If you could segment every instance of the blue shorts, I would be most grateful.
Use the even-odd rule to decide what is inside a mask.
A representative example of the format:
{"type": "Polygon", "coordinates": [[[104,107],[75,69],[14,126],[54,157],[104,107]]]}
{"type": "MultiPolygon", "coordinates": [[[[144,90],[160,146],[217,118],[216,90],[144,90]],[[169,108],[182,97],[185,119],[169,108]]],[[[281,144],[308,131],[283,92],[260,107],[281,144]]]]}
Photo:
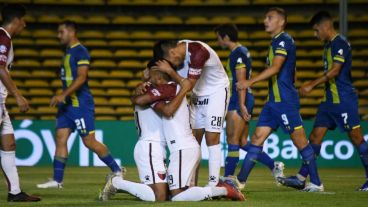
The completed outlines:
{"type": "Polygon", "coordinates": [[[70,128],[73,132],[76,128],[81,137],[83,138],[90,134],[94,133],[95,131],[94,118],[94,110],[86,107],[74,107],[70,105],[66,106],[65,105],[59,107],[56,119],[56,129],[65,128],[70,128]]]}
{"type": "MultiPolygon", "coordinates": [[[[238,96],[236,95],[237,96],[232,95],[230,98],[229,106],[228,107],[228,111],[232,111],[236,110],[239,115],[241,116],[240,108],[238,100],[238,96]]],[[[245,105],[247,109],[249,114],[252,115],[254,104],[254,96],[252,94],[248,93],[247,93],[245,103],[245,105]]]]}
{"type": "Polygon", "coordinates": [[[335,104],[323,102],[319,105],[314,125],[314,128],[320,127],[324,127],[330,130],[334,130],[337,126],[342,132],[349,132],[353,129],[360,127],[360,119],[358,109],[358,99],[348,99],[349,103],[345,101],[339,104],[335,104]]]}
{"type": "Polygon", "coordinates": [[[295,104],[275,103],[267,102],[264,106],[262,110],[257,123],[257,127],[266,126],[272,128],[275,132],[280,126],[285,133],[290,134],[295,130],[303,127],[303,123],[300,114],[299,109],[299,105],[295,104]]]}

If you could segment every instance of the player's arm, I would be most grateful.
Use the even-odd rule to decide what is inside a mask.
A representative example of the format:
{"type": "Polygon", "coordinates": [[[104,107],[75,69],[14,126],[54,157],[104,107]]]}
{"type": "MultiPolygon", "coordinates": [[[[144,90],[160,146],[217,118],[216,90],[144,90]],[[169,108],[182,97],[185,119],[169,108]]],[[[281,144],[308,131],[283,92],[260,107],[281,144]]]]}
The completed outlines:
{"type": "Polygon", "coordinates": [[[142,94],[138,94],[132,97],[131,99],[133,104],[143,106],[159,101],[169,100],[173,98],[175,96],[176,92],[176,84],[161,84],[163,85],[158,85],[154,87],[153,86],[147,87],[146,92],[147,93],[142,94]]]}
{"type": "Polygon", "coordinates": [[[248,80],[245,80],[241,82],[239,81],[237,84],[237,89],[239,90],[243,90],[251,86],[257,82],[268,79],[269,78],[276,74],[278,74],[282,67],[282,66],[286,59],[286,57],[278,55],[274,57],[272,61],[272,65],[261,72],[259,75],[252,78],[248,80]]]}
{"type": "MultiPolygon", "coordinates": [[[[239,104],[242,117],[244,120],[249,121],[250,119],[251,118],[245,105],[246,95],[246,90],[237,90],[239,99],[238,100],[238,104],[239,104]]],[[[242,67],[240,68],[236,68],[236,77],[238,81],[242,81],[246,80],[246,67],[242,67]]]]}
{"type": "MultiPolygon", "coordinates": [[[[155,64],[157,64],[157,68],[161,71],[167,73],[176,83],[180,83],[184,78],[185,77],[180,76],[172,67],[166,60],[160,60],[155,64]]],[[[188,78],[188,79],[191,83],[193,88],[196,82],[196,80],[193,80],[188,78]]]]}
{"type": "Polygon", "coordinates": [[[312,89],[320,84],[324,83],[337,76],[340,72],[342,68],[342,64],[338,62],[333,62],[332,67],[328,72],[323,75],[323,76],[316,79],[303,85],[300,89],[299,91],[300,95],[304,96],[309,93],[312,89]]]}
{"type": "Polygon", "coordinates": [[[84,83],[87,79],[88,78],[88,74],[89,66],[85,65],[83,65],[78,67],[77,77],[68,88],[67,88],[60,94],[55,96],[51,99],[50,106],[53,107],[60,103],[64,102],[65,98],[73,93],[79,89],[84,83]]]}
{"type": "Polygon", "coordinates": [[[187,79],[183,79],[185,80],[181,81],[181,88],[179,92],[173,100],[172,100],[168,103],[166,103],[163,101],[156,103],[153,107],[155,111],[161,114],[166,117],[170,117],[174,114],[181,104],[183,100],[186,96],[187,92],[191,90],[191,82],[187,79]]]}
{"type": "Polygon", "coordinates": [[[25,112],[28,111],[29,108],[28,101],[25,99],[17,88],[12,79],[7,69],[6,68],[6,63],[0,65],[0,75],[1,81],[6,88],[9,93],[13,95],[16,99],[17,104],[19,107],[21,112],[25,112]]]}

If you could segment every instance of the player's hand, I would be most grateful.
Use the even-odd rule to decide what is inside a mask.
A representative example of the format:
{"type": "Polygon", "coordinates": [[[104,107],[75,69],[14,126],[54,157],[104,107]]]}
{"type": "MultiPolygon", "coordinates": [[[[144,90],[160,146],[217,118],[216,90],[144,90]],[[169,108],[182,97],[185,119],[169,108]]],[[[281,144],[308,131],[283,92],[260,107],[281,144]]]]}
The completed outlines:
{"type": "Polygon", "coordinates": [[[53,107],[57,106],[59,104],[64,102],[65,98],[65,96],[63,95],[57,95],[53,97],[50,102],[50,106],[53,107]]]}
{"type": "Polygon", "coordinates": [[[245,105],[240,105],[240,107],[241,117],[247,122],[249,122],[251,118],[251,115],[249,114],[247,109],[245,105]]]}
{"type": "Polygon", "coordinates": [[[151,85],[151,83],[149,82],[145,82],[143,83],[138,85],[134,91],[134,95],[136,96],[145,94],[147,91],[147,90],[151,85]]]}
{"type": "Polygon", "coordinates": [[[185,78],[183,78],[180,83],[181,88],[187,92],[191,90],[192,86],[191,82],[187,79],[185,78]]]}
{"type": "Polygon", "coordinates": [[[29,109],[29,105],[27,99],[22,96],[23,95],[19,95],[15,97],[16,99],[17,105],[19,106],[20,112],[24,113],[28,111],[29,109]]]}
{"type": "Polygon", "coordinates": [[[168,74],[169,74],[174,70],[171,66],[168,61],[164,60],[160,60],[156,62],[157,69],[158,69],[162,72],[164,72],[168,74]]]}
{"type": "Polygon", "coordinates": [[[252,84],[250,80],[242,80],[244,81],[239,81],[236,83],[237,89],[238,90],[244,90],[251,86],[251,84],[252,84]]]}
{"type": "Polygon", "coordinates": [[[307,83],[301,86],[301,89],[300,87],[299,92],[300,96],[305,96],[312,91],[313,87],[313,86],[310,81],[309,83],[307,83]]]}
{"type": "Polygon", "coordinates": [[[149,74],[149,69],[147,68],[143,70],[143,78],[142,76],[143,80],[144,81],[148,81],[150,77],[149,74]]]}

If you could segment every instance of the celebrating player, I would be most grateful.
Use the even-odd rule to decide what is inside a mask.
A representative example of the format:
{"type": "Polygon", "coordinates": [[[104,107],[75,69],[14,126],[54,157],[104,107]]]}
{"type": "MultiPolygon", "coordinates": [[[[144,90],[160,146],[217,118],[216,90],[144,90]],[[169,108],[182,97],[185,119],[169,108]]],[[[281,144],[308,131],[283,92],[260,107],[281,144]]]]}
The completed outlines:
{"type": "Polygon", "coordinates": [[[66,46],[66,51],[64,56],[60,73],[61,80],[63,85],[63,89],[62,93],[55,96],[51,99],[50,106],[53,107],[58,106],[58,110],[56,124],[56,149],[53,163],[54,173],[53,180],[36,186],[39,188],[62,188],[62,183],[64,174],[64,170],[68,156],[67,141],[72,131],[77,130],[85,146],[95,152],[104,163],[110,168],[112,172],[121,175],[121,169],[115,161],[104,144],[97,141],[95,137],[94,114],[94,102],[88,86],[88,72],[90,64],[90,57],[87,50],[79,41],[77,37],[77,27],[75,23],[71,21],[65,21],[59,24],[58,33],[58,37],[61,43],[66,46]]]}
{"type": "Polygon", "coordinates": [[[177,83],[185,77],[189,79],[192,85],[192,93],[190,111],[190,121],[194,135],[200,144],[204,135],[208,146],[209,156],[209,176],[208,185],[212,186],[216,186],[219,180],[221,164],[221,147],[219,141],[225,115],[228,107],[229,89],[229,81],[221,62],[215,51],[206,44],[198,41],[182,40],[184,41],[160,41],[154,45],[154,56],[157,58],[164,58],[170,62],[177,68],[182,67],[177,73],[166,60],[158,63],[158,68],[162,71],[170,75],[173,79],[177,83]]]}
{"type": "Polygon", "coordinates": [[[251,171],[262,152],[262,146],[264,142],[274,129],[281,127],[285,133],[288,133],[299,151],[305,164],[308,168],[311,176],[310,179],[311,183],[303,189],[308,192],[324,191],[324,189],[319,177],[313,148],[308,144],[299,111],[299,97],[294,85],[296,56],[296,50],[294,42],[291,36],[283,31],[287,22],[287,17],[285,11],[280,8],[272,8],[267,11],[264,21],[265,31],[269,33],[272,37],[272,41],[269,50],[267,60],[268,67],[257,76],[250,79],[238,82],[237,87],[240,90],[245,90],[253,84],[262,80],[269,79],[269,89],[268,102],[265,104],[259,117],[256,129],[252,137],[252,141],[240,172],[237,177],[236,181],[244,185],[251,171]]]}
{"type": "MultiPolygon", "coordinates": [[[[166,157],[166,141],[163,132],[163,126],[161,116],[154,111],[150,106],[140,105],[140,91],[133,96],[132,101],[135,105],[135,113],[134,111],[137,132],[138,132],[139,139],[134,148],[134,157],[141,183],[136,183],[125,180],[120,176],[108,175],[107,181],[100,195],[100,200],[105,201],[115,194],[116,190],[117,189],[126,191],[144,201],[165,201],[168,197],[168,191],[165,161],[166,157]]],[[[150,68],[155,65],[156,60],[153,59],[148,63],[147,68],[150,68]]],[[[144,85],[151,89],[153,88],[150,82],[145,82],[144,85]]],[[[143,79],[149,81],[149,74],[143,79]]],[[[149,70],[146,69],[145,72],[149,70]]]]}
{"type": "Polygon", "coordinates": [[[8,92],[14,96],[21,112],[26,112],[29,108],[28,102],[22,95],[14,83],[8,71],[10,69],[14,56],[11,38],[21,32],[26,25],[24,17],[26,13],[25,9],[22,5],[16,4],[11,5],[6,5],[3,7],[1,12],[3,23],[0,29],[0,79],[1,77],[0,86],[0,99],[1,103],[0,112],[2,114],[0,119],[1,133],[1,148],[0,152],[1,160],[1,166],[7,181],[9,191],[7,200],[10,202],[36,202],[42,200],[39,198],[34,196],[30,196],[20,190],[19,177],[15,162],[15,153],[16,147],[13,127],[5,105],[6,99],[8,92]]]}
{"type": "MultiPolygon", "coordinates": [[[[189,113],[187,101],[185,97],[187,92],[192,88],[190,81],[183,79],[179,81],[181,88],[174,82],[169,82],[170,78],[164,73],[152,67],[150,74],[150,80],[155,87],[150,89],[147,93],[135,99],[141,104],[146,104],[151,103],[151,106],[162,115],[163,127],[164,134],[170,153],[170,163],[168,169],[168,180],[172,201],[197,201],[206,199],[217,196],[226,196],[229,198],[237,200],[244,200],[244,196],[236,187],[221,181],[217,187],[212,186],[202,187],[192,187],[196,169],[200,161],[200,147],[192,133],[189,122],[189,113]],[[166,101],[171,100],[170,103],[166,101]]],[[[160,64],[166,60],[161,60],[156,64],[160,64]]]]}
{"type": "MultiPolygon", "coordinates": [[[[325,94],[323,100],[319,106],[315,121],[313,130],[310,135],[309,139],[316,155],[320,155],[321,144],[324,137],[328,130],[334,130],[337,126],[342,131],[346,132],[354,145],[357,147],[365,172],[367,181],[357,190],[364,191],[368,191],[368,145],[364,140],[360,124],[358,109],[358,97],[354,87],[352,84],[351,71],[352,57],[350,45],[346,38],[335,31],[333,24],[333,20],[329,13],[323,11],[314,15],[310,22],[310,24],[313,28],[316,37],[325,43],[323,61],[324,59],[324,75],[310,82],[304,84],[300,89],[300,95],[306,95],[314,88],[320,84],[324,83],[325,87],[325,94]]],[[[298,175],[279,179],[284,185],[300,189],[305,186],[305,180],[309,173],[308,167],[303,163],[298,175]]]]}
{"type": "MultiPolygon", "coordinates": [[[[247,48],[238,43],[238,30],[236,26],[232,24],[224,24],[216,27],[215,29],[218,44],[223,48],[227,48],[231,50],[228,60],[227,67],[227,71],[229,78],[231,81],[231,94],[230,101],[226,118],[226,130],[228,146],[228,153],[225,164],[225,177],[232,176],[234,175],[235,169],[239,161],[239,150],[240,146],[246,152],[250,146],[247,142],[249,127],[249,121],[253,110],[254,98],[250,88],[243,90],[236,90],[236,82],[250,79],[251,73],[251,59],[250,54],[247,48]]],[[[267,166],[272,171],[275,178],[284,176],[283,173],[284,164],[281,162],[276,162],[264,152],[261,153],[259,161],[267,166]]]]}

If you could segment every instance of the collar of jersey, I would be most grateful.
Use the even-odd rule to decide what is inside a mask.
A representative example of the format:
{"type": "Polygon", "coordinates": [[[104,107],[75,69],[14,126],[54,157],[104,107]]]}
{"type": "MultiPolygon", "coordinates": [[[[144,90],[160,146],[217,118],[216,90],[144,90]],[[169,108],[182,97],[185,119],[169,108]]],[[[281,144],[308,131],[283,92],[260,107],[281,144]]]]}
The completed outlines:
{"type": "Polygon", "coordinates": [[[69,47],[72,48],[73,48],[81,44],[79,43],[81,42],[78,42],[73,45],[69,47]]]}
{"type": "Polygon", "coordinates": [[[9,33],[2,27],[0,27],[0,29],[4,31],[9,38],[11,39],[11,37],[9,33]]]}
{"type": "Polygon", "coordinates": [[[274,36],[274,39],[278,38],[283,32],[284,34],[284,31],[281,31],[281,32],[274,36]]]}
{"type": "Polygon", "coordinates": [[[236,45],[236,47],[231,51],[234,51],[238,48],[242,46],[241,43],[237,42],[236,45]]]}
{"type": "Polygon", "coordinates": [[[338,36],[339,36],[339,33],[338,33],[331,39],[330,43],[331,42],[338,36]]]}

